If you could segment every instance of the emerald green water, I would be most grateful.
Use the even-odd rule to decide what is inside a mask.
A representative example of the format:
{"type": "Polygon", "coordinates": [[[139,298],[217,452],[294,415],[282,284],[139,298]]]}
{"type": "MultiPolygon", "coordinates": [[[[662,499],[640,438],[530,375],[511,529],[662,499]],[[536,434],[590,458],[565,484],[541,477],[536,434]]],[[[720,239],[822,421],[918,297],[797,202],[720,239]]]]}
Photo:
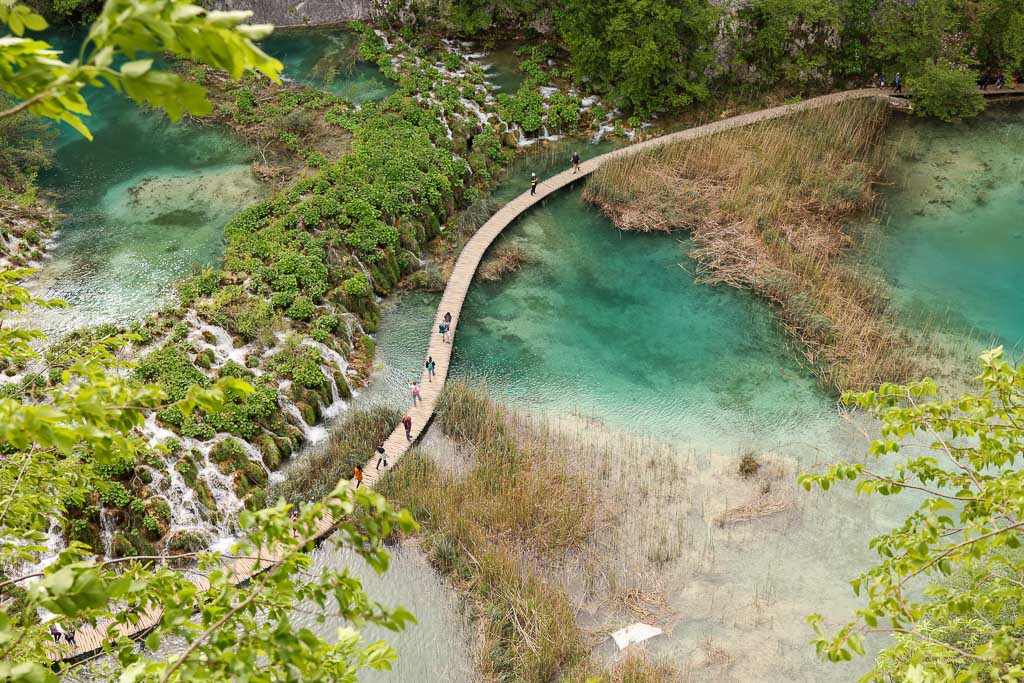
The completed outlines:
{"type": "Polygon", "coordinates": [[[775,448],[822,442],[818,437],[829,432],[835,420],[832,402],[797,364],[765,306],[747,294],[729,288],[698,285],[684,268],[686,244],[673,237],[622,233],[582,201],[579,188],[556,195],[510,228],[502,239],[522,244],[532,256],[528,267],[503,283],[475,282],[463,309],[454,366],[454,377],[484,383],[497,395],[542,411],[595,417],[615,430],[647,432],[667,440],[728,451],[749,446],[775,448]]]}
{"type": "Polygon", "coordinates": [[[896,185],[887,191],[883,222],[874,248],[879,262],[895,286],[894,296],[909,324],[947,323],[955,331],[970,332],[983,344],[1000,343],[1024,351],[1024,207],[1024,103],[993,104],[988,112],[976,120],[955,125],[901,119],[894,122],[889,139],[899,152],[893,173],[896,185]]]}
{"type": "MultiPolygon", "coordinates": [[[[78,327],[135,318],[172,300],[174,282],[198,266],[218,263],[223,253],[222,226],[235,214],[268,192],[252,173],[253,149],[228,131],[214,125],[188,122],[170,123],[162,113],[144,109],[110,89],[86,91],[93,116],[86,120],[95,137],[90,143],[65,125],[60,127],[54,167],[40,175],[40,187],[53,194],[64,217],[50,255],[30,285],[35,292],[70,302],[72,309],[33,314],[32,323],[55,335],[78,327]]],[[[352,33],[337,31],[283,32],[267,40],[266,48],[285,62],[287,76],[324,87],[318,64],[354,44],[352,33]]],[[[392,90],[374,66],[360,62],[352,72],[336,72],[329,89],[356,101],[383,97],[392,90]]],[[[47,36],[57,47],[70,51],[77,49],[78,36],[57,32],[47,36]]]]}
{"type": "Polygon", "coordinates": [[[283,63],[285,77],[336,94],[356,103],[383,98],[395,91],[393,83],[385,78],[376,66],[365,62],[354,60],[358,44],[358,36],[351,32],[339,29],[302,29],[277,31],[260,44],[263,49],[283,63]]]}

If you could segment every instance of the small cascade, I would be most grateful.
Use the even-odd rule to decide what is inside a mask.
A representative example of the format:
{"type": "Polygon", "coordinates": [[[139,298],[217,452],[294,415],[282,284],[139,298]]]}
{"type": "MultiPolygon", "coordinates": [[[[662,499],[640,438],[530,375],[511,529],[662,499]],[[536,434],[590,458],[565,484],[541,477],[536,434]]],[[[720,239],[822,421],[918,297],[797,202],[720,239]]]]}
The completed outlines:
{"type": "MultiPolygon", "coordinates": [[[[324,374],[330,385],[332,394],[332,401],[330,405],[322,408],[322,417],[330,419],[338,416],[348,408],[348,403],[341,395],[336,381],[332,373],[328,372],[322,367],[324,374]]],[[[323,358],[330,360],[336,365],[342,376],[347,376],[349,367],[349,362],[342,354],[320,342],[307,338],[302,341],[302,345],[309,346],[317,349],[323,358]]]]}
{"type": "MultiPolygon", "coordinates": [[[[372,288],[374,284],[374,279],[371,273],[358,257],[358,256],[353,253],[352,256],[355,261],[367,279],[372,288]]],[[[374,296],[378,304],[382,300],[381,297],[374,296]]]]}
{"type": "Polygon", "coordinates": [[[182,526],[193,526],[201,523],[205,516],[202,512],[206,507],[197,499],[195,491],[188,484],[177,470],[172,467],[167,471],[168,487],[165,496],[171,509],[170,527],[173,529],[182,526]]]}
{"type": "MultiPolygon", "coordinates": [[[[251,344],[235,348],[234,340],[228,332],[221,327],[203,322],[193,311],[189,313],[186,319],[189,324],[189,340],[198,347],[204,349],[213,349],[215,357],[212,367],[219,367],[230,361],[237,363],[244,366],[246,358],[252,350],[251,344]],[[215,343],[211,344],[205,338],[207,334],[214,338],[215,343]]],[[[261,374],[257,367],[256,374],[261,374]]]]}
{"type": "Polygon", "coordinates": [[[243,507],[242,501],[237,496],[234,489],[234,479],[229,475],[223,474],[217,466],[208,458],[208,453],[213,444],[209,444],[204,454],[204,465],[198,472],[197,479],[204,479],[216,503],[220,516],[220,523],[215,526],[219,533],[229,532],[234,528],[237,514],[243,507]]]}
{"type": "Polygon", "coordinates": [[[146,416],[142,431],[149,445],[155,446],[170,439],[181,440],[181,437],[172,431],[160,426],[157,421],[156,412],[151,412],[146,416]]]}
{"type": "Polygon", "coordinates": [[[113,540],[116,530],[111,518],[111,513],[105,508],[101,506],[99,515],[100,519],[100,538],[103,549],[103,553],[105,557],[112,557],[113,540]]]}
{"type": "Polygon", "coordinates": [[[291,419],[291,423],[302,431],[305,440],[309,443],[317,443],[327,438],[328,434],[327,428],[321,425],[311,426],[307,424],[294,404],[290,402],[283,402],[282,407],[284,411],[291,419]]]}

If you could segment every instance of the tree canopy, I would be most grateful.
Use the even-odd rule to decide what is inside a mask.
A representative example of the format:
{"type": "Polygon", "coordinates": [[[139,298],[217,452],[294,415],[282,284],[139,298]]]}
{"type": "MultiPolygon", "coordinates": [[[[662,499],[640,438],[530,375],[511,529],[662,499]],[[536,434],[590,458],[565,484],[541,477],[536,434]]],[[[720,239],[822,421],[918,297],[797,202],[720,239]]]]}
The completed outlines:
{"type": "Polygon", "coordinates": [[[830,466],[826,472],[800,475],[803,486],[826,489],[845,481],[855,481],[859,495],[917,495],[922,501],[900,526],[870,541],[880,561],[851,582],[853,590],[867,599],[854,620],[830,634],[818,615],[809,618],[818,635],[814,642],[821,657],[836,662],[864,652],[863,635],[870,633],[895,633],[897,643],[883,651],[867,679],[921,681],[1021,680],[1024,675],[1023,617],[1018,610],[1024,593],[1024,552],[1020,552],[1024,506],[1024,367],[1007,362],[1001,347],[981,355],[980,392],[949,399],[939,398],[936,383],[929,379],[905,385],[884,384],[876,391],[845,394],[844,400],[880,418],[882,437],[872,442],[868,453],[879,465],[843,462],[830,466]],[[924,599],[914,597],[926,586],[924,599]]]}

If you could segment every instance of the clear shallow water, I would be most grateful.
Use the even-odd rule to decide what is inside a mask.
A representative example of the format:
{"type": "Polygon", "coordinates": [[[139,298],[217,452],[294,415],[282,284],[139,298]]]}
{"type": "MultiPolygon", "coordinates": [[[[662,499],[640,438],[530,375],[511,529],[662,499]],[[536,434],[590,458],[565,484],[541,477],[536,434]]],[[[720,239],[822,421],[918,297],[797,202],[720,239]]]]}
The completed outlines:
{"type": "MultiPolygon", "coordinates": [[[[365,643],[386,640],[399,653],[391,671],[376,672],[368,669],[359,673],[359,681],[366,683],[418,681],[434,683],[458,683],[476,680],[474,664],[464,643],[470,640],[469,627],[460,611],[458,595],[430,566],[417,546],[390,549],[391,559],[388,571],[380,577],[355,554],[327,542],[313,555],[313,572],[325,567],[349,567],[351,575],[361,580],[368,595],[374,600],[390,608],[401,606],[412,612],[418,621],[399,634],[373,625],[360,629],[365,643]]],[[[311,630],[319,636],[334,640],[340,623],[331,619],[320,625],[310,613],[298,612],[294,618],[294,624],[311,630]]]]}
{"type": "MultiPolygon", "coordinates": [[[[49,256],[30,286],[37,294],[64,299],[73,305],[70,310],[35,312],[30,322],[54,336],[87,325],[134,319],[167,303],[174,293],[173,283],[195,267],[218,263],[223,254],[222,227],[237,212],[264,196],[267,190],[252,174],[253,150],[243,141],[220,127],[190,122],[169,123],[162,113],[145,110],[109,89],[91,92],[88,97],[93,114],[88,123],[96,139],[91,143],[65,125],[60,128],[54,167],[40,176],[40,187],[54,194],[65,217],[49,256]]],[[[340,30],[282,32],[267,40],[265,48],[285,62],[287,76],[320,87],[325,87],[323,67],[333,54],[354,45],[354,35],[340,30]]],[[[375,67],[361,62],[350,72],[336,72],[329,89],[357,102],[383,97],[394,90],[375,67]]],[[[77,39],[67,33],[49,36],[55,44],[67,50],[76,49],[77,39]]]]}
{"type": "MultiPolygon", "coordinates": [[[[90,92],[88,99],[93,115],[86,121],[95,138],[91,143],[63,124],[59,133],[54,167],[40,175],[40,187],[55,194],[58,207],[64,216],[58,236],[32,286],[35,292],[70,302],[72,309],[34,314],[31,322],[57,334],[82,326],[134,318],[166,303],[173,292],[173,282],[196,266],[217,263],[223,253],[222,226],[236,212],[259,199],[266,191],[251,172],[252,151],[244,142],[217,127],[182,121],[172,125],[162,113],[142,110],[133,102],[109,89],[90,92]]],[[[58,38],[58,43],[67,48],[74,44],[69,38],[58,38]]]]}
{"type": "Polygon", "coordinates": [[[956,331],[972,332],[983,343],[996,342],[1024,351],[1024,168],[1024,102],[993,105],[991,110],[975,121],[951,125],[903,119],[895,122],[889,138],[900,149],[893,174],[898,184],[887,193],[883,221],[875,246],[879,263],[894,284],[894,296],[911,324],[948,321],[956,331]]]}
{"type": "Polygon", "coordinates": [[[500,239],[521,244],[532,256],[528,266],[502,283],[475,282],[463,309],[455,353],[454,378],[485,383],[496,396],[545,412],[578,413],[598,419],[612,429],[654,434],[667,441],[726,451],[750,446],[769,448],[816,443],[835,426],[832,401],[796,363],[766,306],[746,294],[728,288],[697,285],[685,269],[685,243],[674,237],[622,233],[582,201],[580,189],[562,191],[512,225],[500,239]]]}
{"type": "Polygon", "coordinates": [[[358,35],[341,29],[279,30],[261,43],[261,48],[284,63],[284,73],[287,78],[336,94],[356,103],[384,98],[396,90],[393,83],[384,77],[376,66],[362,61],[352,61],[351,56],[358,46],[358,35]]]}

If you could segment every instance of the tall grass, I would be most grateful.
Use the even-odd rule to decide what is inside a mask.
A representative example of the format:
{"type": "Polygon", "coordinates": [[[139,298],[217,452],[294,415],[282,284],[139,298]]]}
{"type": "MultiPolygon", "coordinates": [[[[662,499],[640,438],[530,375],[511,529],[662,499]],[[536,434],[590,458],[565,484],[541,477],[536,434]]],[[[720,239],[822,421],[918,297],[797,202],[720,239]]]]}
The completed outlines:
{"type": "Polygon", "coordinates": [[[340,425],[334,426],[326,442],[311,447],[310,452],[292,461],[284,471],[286,479],[274,485],[268,493],[268,500],[275,500],[280,496],[293,503],[323,499],[333,490],[340,479],[350,480],[355,465],[364,465],[373,455],[377,447],[382,444],[398,423],[401,414],[393,408],[382,406],[373,406],[350,413],[340,425]]]}
{"type": "Polygon", "coordinates": [[[752,290],[775,304],[784,323],[823,382],[838,389],[872,387],[882,381],[904,379],[916,373],[912,341],[894,324],[883,281],[843,262],[842,255],[854,239],[845,227],[856,217],[869,211],[877,201],[873,185],[891,161],[882,141],[889,108],[876,100],[857,100],[695,140],[671,144],[605,164],[588,183],[585,198],[601,207],[621,228],[644,231],[688,230],[692,233],[698,280],[752,290]]]}
{"type": "MultiPolygon", "coordinates": [[[[543,430],[537,428],[524,417],[509,414],[479,392],[461,384],[449,384],[441,398],[436,419],[469,464],[457,472],[441,467],[420,451],[410,452],[377,487],[395,504],[408,508],[423,527],[423,545],[433,565],[469,596],[483,633],[482,671],[490,680],[538,683],[573,678],[571,673],[595,670],[590,660],[588,638],[577,625],[575,605],[549,569],[582,550],[597,532],[600,501],[591,481],[570,473],[565,456],[543,430]]],[[[601,680],[674,681],[673,676],[658,678],[605,678],[601,680]]]]}

